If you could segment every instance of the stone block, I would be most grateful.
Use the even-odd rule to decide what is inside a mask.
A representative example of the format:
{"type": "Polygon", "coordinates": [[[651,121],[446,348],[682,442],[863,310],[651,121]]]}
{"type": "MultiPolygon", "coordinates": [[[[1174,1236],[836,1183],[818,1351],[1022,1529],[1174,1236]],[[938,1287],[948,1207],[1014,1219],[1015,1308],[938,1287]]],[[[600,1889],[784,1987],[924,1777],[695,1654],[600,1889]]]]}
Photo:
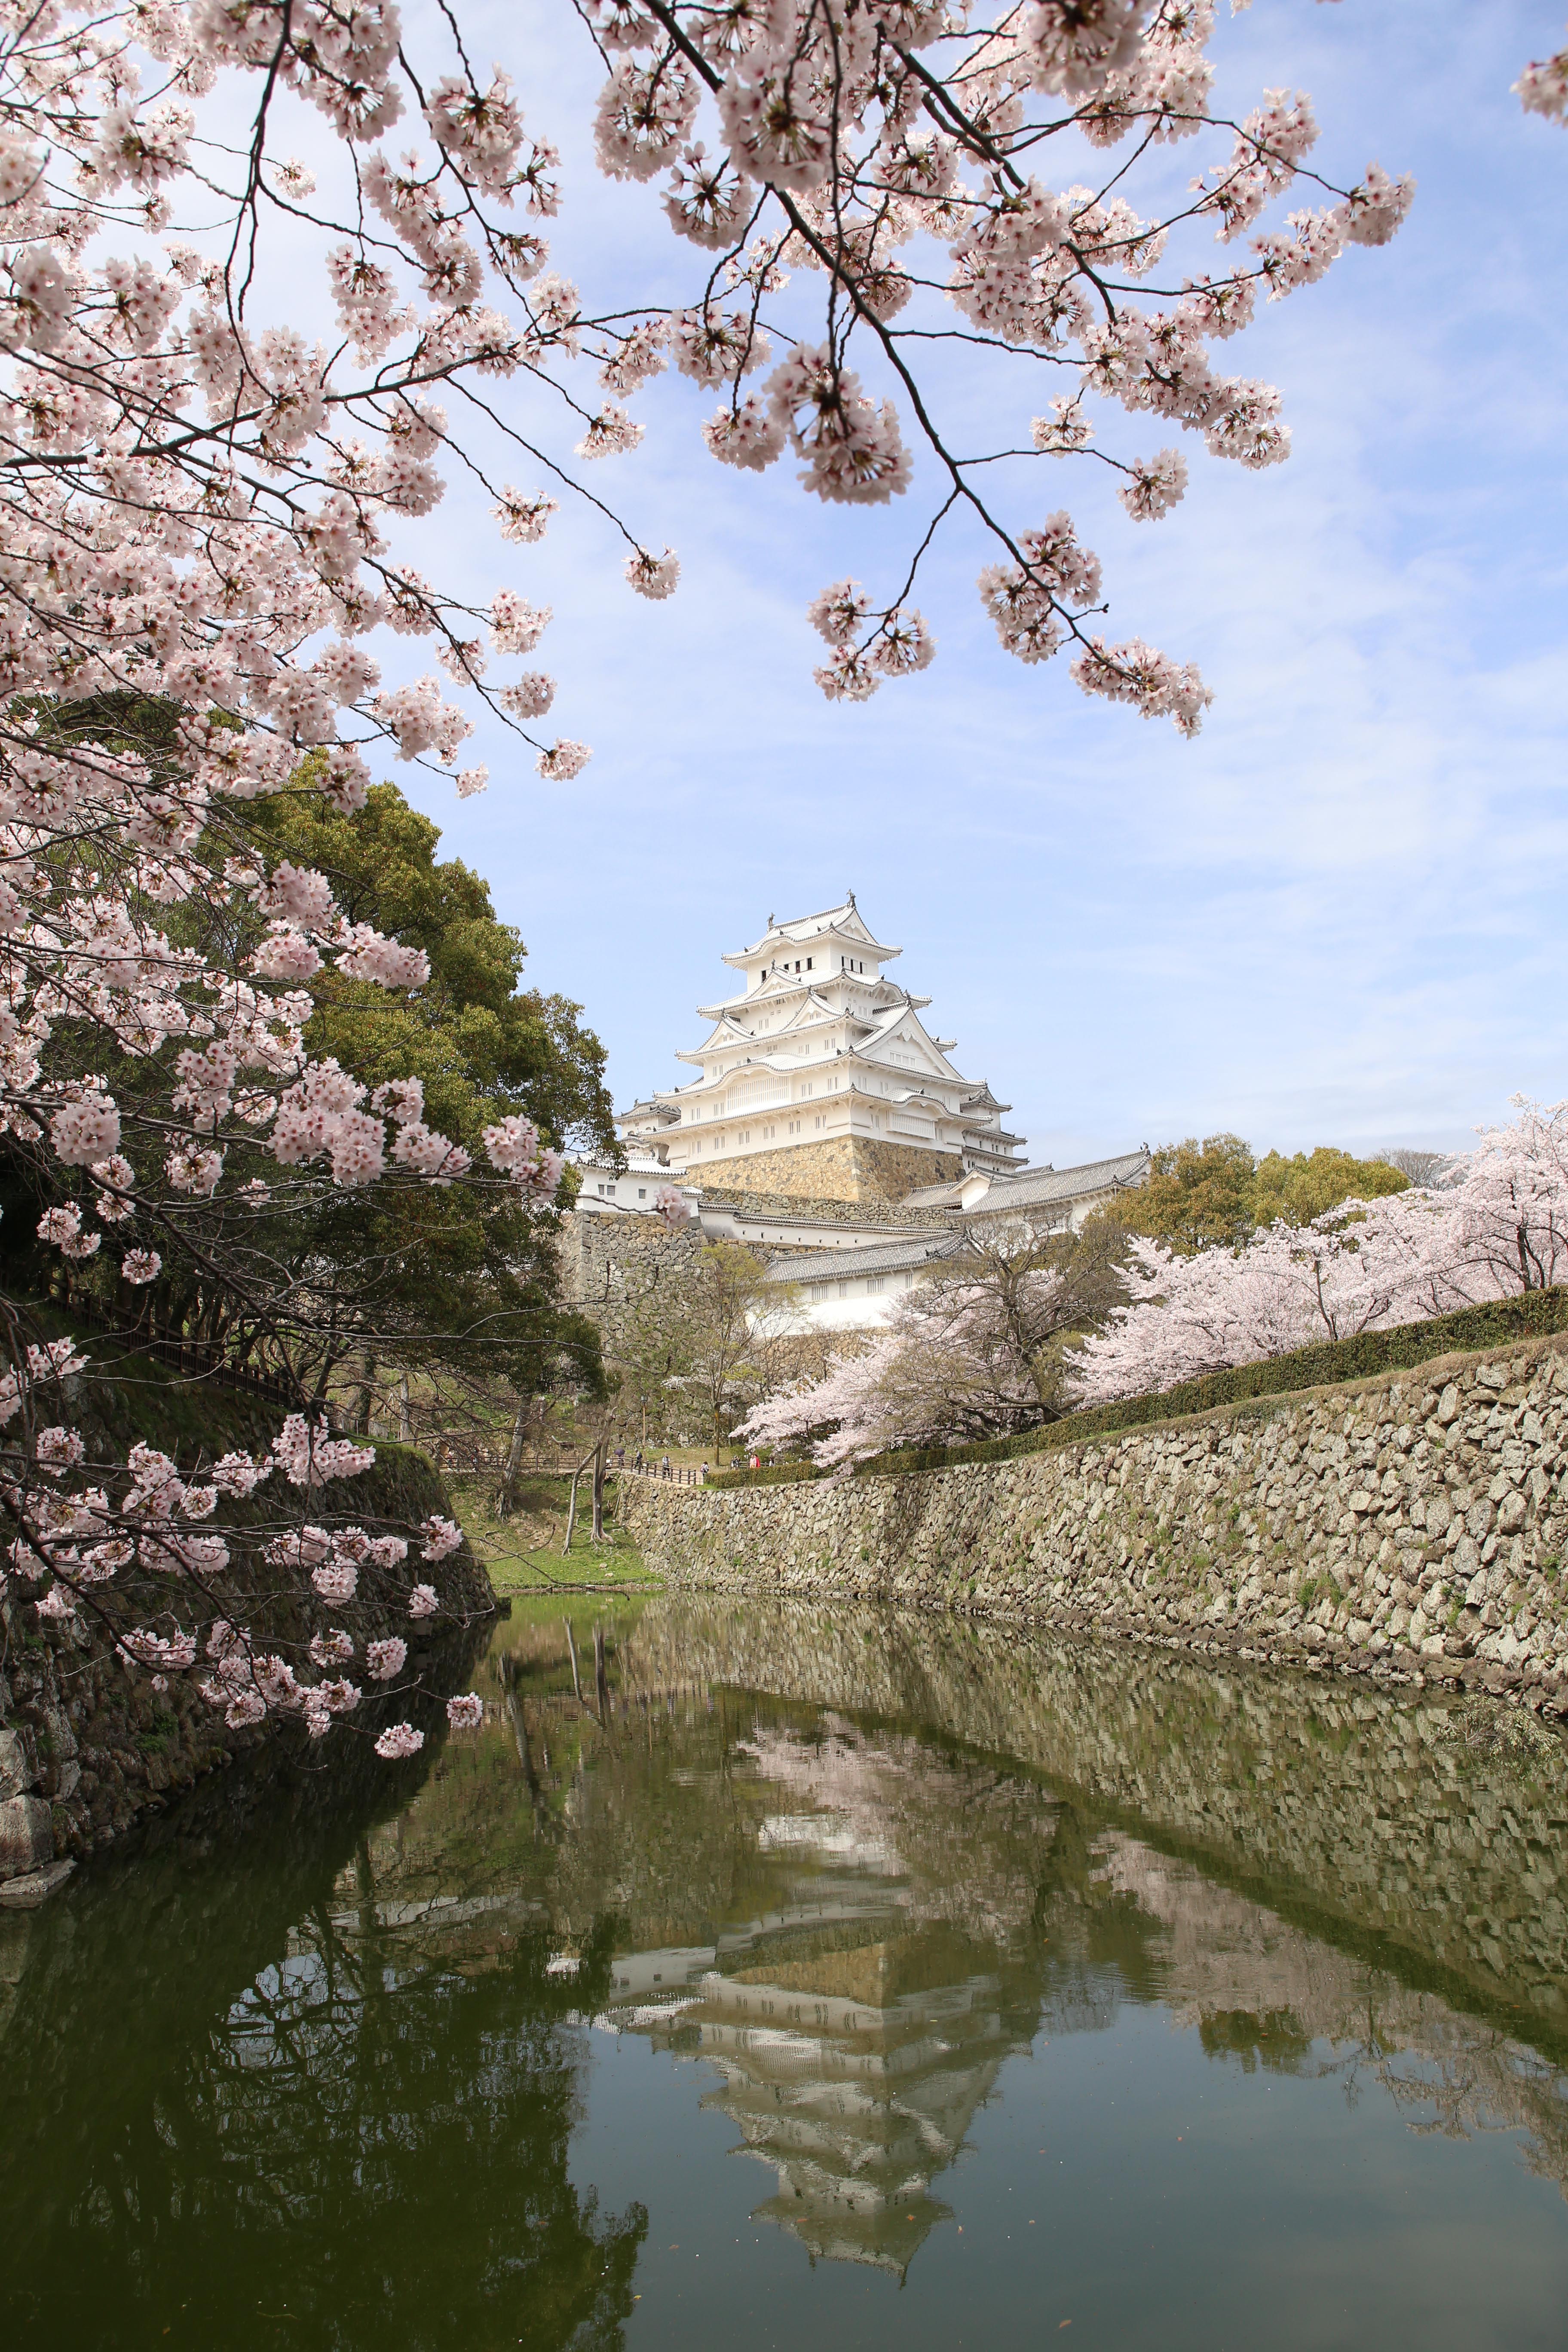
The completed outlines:
{"type": "Polygon", "coordinates": [[[54,1846],[51,1808],[44,1800],[22,1793],[0,1801],[0,1881],[32,1872],[54,1860],[54,1846]]]}
{"type": "Polygon", "coordinates": [[[0,1800],[8,1799],[29,1790],[36,1780],[36,1763],[28,1735],[24,1727],[9,1726],[0,1729],[0,1800]]]}
{"type": "Polygon", "coordinates": [[[76,1864],[68,1858],[0,1884],[0,1906],[12,1909],[37,1908],[70,1875],[76,1864]]]}

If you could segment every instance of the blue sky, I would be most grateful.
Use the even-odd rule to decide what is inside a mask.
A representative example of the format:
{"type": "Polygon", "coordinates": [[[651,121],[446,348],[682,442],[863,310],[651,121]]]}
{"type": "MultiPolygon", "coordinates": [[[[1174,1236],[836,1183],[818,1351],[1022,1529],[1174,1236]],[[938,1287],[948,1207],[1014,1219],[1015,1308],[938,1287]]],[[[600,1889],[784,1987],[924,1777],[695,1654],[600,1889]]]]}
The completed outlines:
{"type": "MultiPolygon", "coordinates": [[[[1461,1144],[1513,1091],[1568,1095],[1564,615],[1568,339],[1560,226],[1568,204],[1568,133],[1521,112],[1510,87],[1526,59],[1561,45],[1563,0],[1263,0],[1219,34],[1220,89],[1238,113],[1279,83],[1310,90],[1323,131],[1316,161],[1347,184],[1373,159],[1419,180],[1415,212],[1390,248],[1350,251],[1323,283],[1268,310],[1222,362],[1279,384],[1295,436],[1290,462],[1258,476],[1208,459],[1194,438],[1111,412],[1105,438],[1126,453],[1179,437],[1193,468],[1186,501],[1161,525],[1138,526],[1064,466],[1019,478],[1018,518],[1068,502],[1106,563],[1112,628],[1198,662],[1217,698],[1197,741],[1079,695],[1061,663],[1024,668],[997,647],[973,593],[978,542],[947,541],[919,595],[941,645],[933,668],[854,709],[826,705],[812,682],[808,597],[843,573],[884,582],[916,522],[916,496],[868,515],[822,509],[783,463],[761,478],[715,466],[697,436],[713,399],[675,378],[638,396],[644,448],[589,470],[652,546],[675,545],[685,567],[677,597],[655,606],[631,595],[603,529],[563,512],[541,549],[509,551],[457,484],[417,561],[483,594],[500,579],[557,609],[541,654],[562,685],[553,719],[596,753],[578,785],[552,793],[498,729],[478,747],[493,770],[489,793],[464,805],[432,777],[395,771],[528,940],[534,981],[581,999],[606,1044],[617,1101],[684,1075],[670,1055],[699,1038],[693,1007],[726,985],[719,953],[852,887],[966,1073],[988,1078],[1042,1160],[1229,1127],[1259,1146],[1461,1144]]],[[[567,193],[552,257],[584,286],[680,299],[691,279],[649,194],[597,178],[584,131],[598,74],[562,7],[464,11],[474,48],[514,66],[531,126],[565,151],[567,193]]],[[[1054,386],[940,362],[943,398],[1015,444],[1054,386]]],[[[1224,152],[1218,134],[1173,150],[1175,184],[1224,152]]]]}

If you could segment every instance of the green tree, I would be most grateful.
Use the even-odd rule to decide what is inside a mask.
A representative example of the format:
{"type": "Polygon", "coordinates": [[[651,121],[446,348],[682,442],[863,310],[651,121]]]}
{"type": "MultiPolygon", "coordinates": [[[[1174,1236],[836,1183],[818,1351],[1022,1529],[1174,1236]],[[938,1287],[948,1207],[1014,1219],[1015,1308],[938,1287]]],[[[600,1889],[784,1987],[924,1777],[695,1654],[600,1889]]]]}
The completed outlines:
{"type": "Polygon", "coordinates": [[[1291,1224],[1304,1224],[1349,1198],[1376,1198],[1407,1190],[1409,1178],[1383,1160],[1361,1160],[1332,1147],[1321,1147],[1287,1158],[1274,1150],[1257,1160],[1249,1145],[1235,1134],[1218,1133],[1199,1141],[1194,1137],[1154,1151],[1149,1183],[1120,1201],[1110,1212],[1127,1229],[1163,1242],[1181,1255],[1212,1246],[1240,1247],[1255,1231],[1281,1218],[1291,1224]]]}
{"type": "Polygon", "coordinates": [[[1163,1242],[1181,1255],[1190,1255],[1216,1244],[1238,1248],[1255,1229],[1254,1192],[1256,1163],[1250,1146],[1235,1134],[1221,1132],[1199,1141],[1194,1137],[1153,1151],[1149,1182],[1117,1203],[1115,1213],[1130,1230],[1163,1242]]]}
{"type": "Polygon", "coordinates": [[[1299,1153],[1289,1159],[1271,1151],[1257,1164],[1253,1209],[1258,1224],[1265,1226],[1282,1217],[1291,1224],[1306,1224],[1348,1198],[1373,1199],[1398,1193],[1409,1188],[1410,1177],[1382,1160],[1361,1160],[1334,1148],[1320,1146],[1310,1154],[1299,1153]]]}

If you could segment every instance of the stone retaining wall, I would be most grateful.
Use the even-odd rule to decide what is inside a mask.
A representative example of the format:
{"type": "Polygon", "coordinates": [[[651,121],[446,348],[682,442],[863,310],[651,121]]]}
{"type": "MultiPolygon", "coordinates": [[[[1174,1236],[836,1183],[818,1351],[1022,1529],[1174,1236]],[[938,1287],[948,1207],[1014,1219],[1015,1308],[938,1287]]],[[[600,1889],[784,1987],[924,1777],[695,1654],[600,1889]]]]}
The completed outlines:
{"type": "Polygon", "coordinates": [[[684,1171],[689,1181],[773,1193],[792,1200],[797,1207],[819,1202],[874,1202],[886,1213],[896,1210],[906,1192],[925,1186],[957,1182],[964,1171],[961,1155],[868,1138],[845,1136],[788,1145],[712,1160],[690,1160],[684,1171]]]}
{"type": "Polygon", "coordinates": [[[1483,1686],[1554,1714],[1568,1713],[1568,1336],[1437,1360],[1416,1370],[1226,1408],[1019,1458],[919,1473],[707,1492],[627,1482],[626,1522],[648,1566],[674,1586],[860,1595],[1027,1618],[1071,1630],[1134,1635],[1196,1651],[1483,1686]]]}

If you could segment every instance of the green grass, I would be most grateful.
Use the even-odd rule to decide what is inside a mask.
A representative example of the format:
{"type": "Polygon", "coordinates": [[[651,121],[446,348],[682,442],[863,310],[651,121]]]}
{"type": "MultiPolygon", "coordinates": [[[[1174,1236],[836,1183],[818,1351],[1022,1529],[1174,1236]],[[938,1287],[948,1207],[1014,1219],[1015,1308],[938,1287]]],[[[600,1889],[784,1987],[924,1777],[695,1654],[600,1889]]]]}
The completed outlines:
{"type": "Polygon", "coordinates": [[[498,1595],[508,1598],[587,1585],[633,1591],[659,1590],[626,1533],[615,1517],[613,1486],[606,1495],[605,1541],[595,1545],[591,1537],[591,1497],[585,1479],[579,1482],[577,1512],[570,1556],[563,1551],[570,1479],[547,1473],[528,1473],[520,1482],[516,1514],[499,1519],[492,1510],[494,1478],[454,1477],[450,1482],[454,1508],[498,1595]]]}

